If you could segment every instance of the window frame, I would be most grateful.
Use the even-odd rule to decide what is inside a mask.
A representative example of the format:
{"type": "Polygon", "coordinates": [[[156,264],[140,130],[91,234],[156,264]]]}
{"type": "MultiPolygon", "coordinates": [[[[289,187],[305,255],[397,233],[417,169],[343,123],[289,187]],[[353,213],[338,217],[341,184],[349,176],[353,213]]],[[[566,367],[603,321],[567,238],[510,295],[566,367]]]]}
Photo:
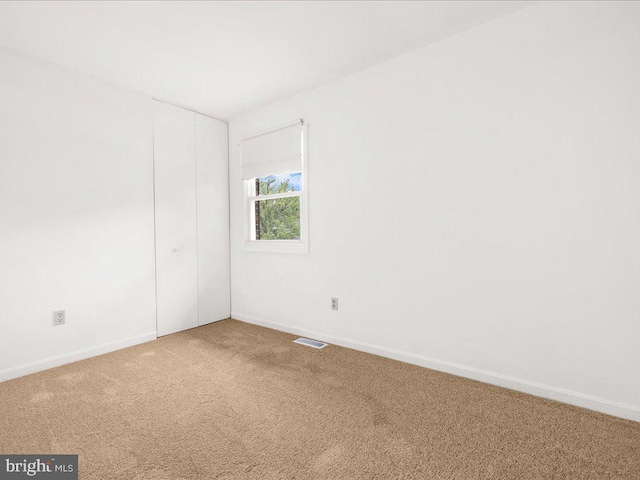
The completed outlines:
{"type": "MultiPolygon", "coordinates": [[[[243,251],[269,253],[309,254],[308,212],[309,202],[308,151],[308,125],[304,122],[301,129],[302,139],[302,152],[301,187],[300,191],[263,195],[256,195],[255,186],[255,179],[242,179],[244,204],[243,214],[244,218],[244,238],[243,251]],[[300,197],[300,240],[255,240],[255,201],[291,197],[300,197]]],[[[281,172],[285,173],[296,173],[294,172],[281,172]]]]}

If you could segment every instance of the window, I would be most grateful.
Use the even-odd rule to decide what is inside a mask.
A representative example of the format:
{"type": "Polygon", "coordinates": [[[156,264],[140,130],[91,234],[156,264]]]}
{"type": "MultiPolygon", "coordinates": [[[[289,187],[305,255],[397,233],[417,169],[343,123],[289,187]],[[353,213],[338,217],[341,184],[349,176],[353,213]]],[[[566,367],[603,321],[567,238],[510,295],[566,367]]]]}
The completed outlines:
{"type": "Polygon", "coordinates": [[[289,253],[308,253],[307,216],[307,188],[305,148],[305,127],[301,120],[279,128],[245,138],[242,143],[242,173],[245,191],[245,250],[266,252],[289,253]]]}
{"type": "Polygon", "coordinates": [[[266,177],[256,178],[253,184],[255,190],[249,201],[253,202],[254,219],[253,240],[300,240],[300,200],[302,188],[302,172],[294,172],[280,175],[270,175],[266,177]]]}

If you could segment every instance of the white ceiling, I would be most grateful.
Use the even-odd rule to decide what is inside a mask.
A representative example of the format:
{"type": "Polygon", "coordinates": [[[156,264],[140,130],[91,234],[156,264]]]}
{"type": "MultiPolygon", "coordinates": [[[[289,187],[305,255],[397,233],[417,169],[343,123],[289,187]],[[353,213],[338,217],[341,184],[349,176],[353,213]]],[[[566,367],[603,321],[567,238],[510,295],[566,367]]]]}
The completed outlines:
{"type": "Polygon", "coordinates": [[[362,1],[276,2],[69,2],[46,1],[42,2],[0,2],[0,45],[19,51],[144,92],[166,101],[194,109],[218,118],[227,119],[280,97],[307,89],[363,69],[437,40],[525,7],[533,2],[481,1],[458,2],[414,1],[366,2],[362,1]]]}

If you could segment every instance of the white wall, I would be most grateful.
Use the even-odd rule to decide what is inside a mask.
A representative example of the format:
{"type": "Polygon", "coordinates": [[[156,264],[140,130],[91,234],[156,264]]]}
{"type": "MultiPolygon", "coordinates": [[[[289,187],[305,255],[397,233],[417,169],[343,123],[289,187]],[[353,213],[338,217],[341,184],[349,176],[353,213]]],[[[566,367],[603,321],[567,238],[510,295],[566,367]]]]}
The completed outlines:
{"type": "Polygon", "coordinates": [[[153,197],[153,131],[151,98],[100,80],[4,50],[0,51],[0,380],[154,338],[156,329],[155,308],[153,197]],[[66,326],[52,327],[52,311],[66,309],[66,326]]]}
{"type": "Polygon", "coordinates": [[[547,2],[531,7],[354,75],[233,120],[230,125],[232,313],[237,318],[300,333],[634,419],[640,420],[640,216],[640,94],[640,3],[547,2]],[[310,252],[308,256],[242,252],[243,230],[239,140],[242,136],[301,117],[309,123],[310,252]],[[340,297],[340,312],[330,311],[330,296],[340,297]]]}

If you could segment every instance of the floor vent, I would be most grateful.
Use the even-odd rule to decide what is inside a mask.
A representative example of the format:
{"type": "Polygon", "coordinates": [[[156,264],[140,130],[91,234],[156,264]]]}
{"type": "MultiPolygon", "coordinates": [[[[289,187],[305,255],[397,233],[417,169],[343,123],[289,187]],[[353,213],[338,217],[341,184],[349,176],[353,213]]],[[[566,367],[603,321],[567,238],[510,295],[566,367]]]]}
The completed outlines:
{"type": "Polygon", "coordinates": [[[318,341],[305,338],[299,338],[293,341],[293,343],[297,343],[303,345],[318,349],[321,349],[327,346],[329,344],[318,341]]]}

